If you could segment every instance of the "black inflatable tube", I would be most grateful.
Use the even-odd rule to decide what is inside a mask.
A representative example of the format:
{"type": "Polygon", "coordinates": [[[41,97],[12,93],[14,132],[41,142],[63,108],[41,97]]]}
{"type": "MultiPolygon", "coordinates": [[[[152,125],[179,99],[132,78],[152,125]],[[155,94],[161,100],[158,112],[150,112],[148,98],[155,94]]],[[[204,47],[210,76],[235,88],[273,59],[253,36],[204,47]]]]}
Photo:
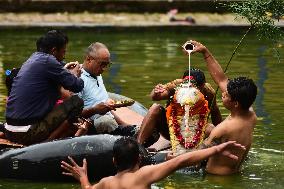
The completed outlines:
{"type": "MultiPolygon", "coordinates": [[[[112,150],[114,142],[121,136],[103,135],[96,135],[92,136],[85,136],[60,140],[38,144],[23,148],[8,150],[6,149],[1,151],[0,160],[0,177],[3,178],[24,179],[46,181],[44,180],[55,181],[66,181],[72,178],[62,175],[62,169],[59,163],[63,160],[67,161],[67,156],[72,156],[77,162],[82,163],[83,158],[86,158],[88,163],[88,176],[94,180],[98,180],[106,176],[114,175],[116,171],[112,161],[112,150]]],[[[150,164],[152,160],[144,148],[142,146],[140,152],[144,159],[144,164],[150,164]]]]}
{"type": "MultiPolygon", "coordinates": [[[[62,175],[62,170],[59,163],[63,160],[67,161],[67,156],[72,156],[77,162],[81,163],[84,158],[86,158],[88,163],[88,176],[94,180],[98,180],[106,176],[114,175],[116,171],[112,161],[112,151],[113,145],[116,139],[120,138],[120,136],[104,135],[96,135],[92,136],[86,136],[70,138],[37,144],[23,148],[15,149],[8,148],[0,150],[0,178],[5,178],[22,179],[43,181],[47,180],[52,181],[62,181],[71,180],[72,178],[62,175]]],[[[128,108],[145,117],[147,110],[141,103],[136,102],[128,108]]],[[[141,154],[144,158],[142,163],[143,165],[152,163],[152,160],[145,149],[141,145],[140,150],[141,154]]],[[[117,100],[126,100],[130,98],[113,93],[109,93],[110,98],[117,100]]],[[[0,126],[3,130],[3,123],[0,126]]]]}

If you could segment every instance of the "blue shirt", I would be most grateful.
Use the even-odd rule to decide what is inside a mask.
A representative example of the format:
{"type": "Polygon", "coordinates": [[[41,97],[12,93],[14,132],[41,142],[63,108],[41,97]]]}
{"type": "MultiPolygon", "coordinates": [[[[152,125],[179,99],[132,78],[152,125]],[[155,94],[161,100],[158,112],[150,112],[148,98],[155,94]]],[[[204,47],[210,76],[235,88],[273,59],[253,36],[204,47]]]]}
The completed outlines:
{"type": "MultiPolygon", "coordinates": [[[[100,103],[102,102],[106,102],[109,98],[108,94],[104,85],[103,80],[101,75],[96,77],[97,78],[92,77],[88,72],[83,69],[82,70],[81,78],[83,79],[84,83],[84,87],[82,91],[77,95],[82,98],[84,102],[84,108],[87,108],[95,106],[100,103]]],[[[96,114],[91,117],[93,120],[99,117],[101,115],[97,114],[96,114]]],[[[112,115],[109,111],[107,114],[111,114],[112,115]]]]}
{"type": "Polygon", "coordinates": [[[68,90],[75,92],[79,92],[84,88],[84,83],[82,79],[78,78],[64,68],[64,66],[56,60],[56,58],[52,55],[40,52],[34,52],[31,56],[22,66],[18,74],[14,79],[10,95],[7,104],[6,114],[6,118],[21,120],[29,119],[36,120],[40,120],[46,116],[53,108],[56,102],[60,96],[60,88],[61,86],[68,90]]]}

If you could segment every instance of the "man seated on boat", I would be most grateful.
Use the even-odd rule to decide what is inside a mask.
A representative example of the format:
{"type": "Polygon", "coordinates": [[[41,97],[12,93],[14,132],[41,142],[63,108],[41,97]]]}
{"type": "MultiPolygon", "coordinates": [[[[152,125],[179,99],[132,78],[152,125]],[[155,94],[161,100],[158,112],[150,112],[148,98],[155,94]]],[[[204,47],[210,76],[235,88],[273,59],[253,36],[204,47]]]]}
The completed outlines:
{"type": "Polygon", "coordinates": [[[88,118],[90,117],[93,122],[94,127],[90,128],[89,134],[98,134],[107,133],[117,135],[127,135],[127,136],[135,134],[135,126],[132,126],[122,120],[115,114],[114,110],[113,101],[109,97],[103,82],[102,73],[111,65],[110,54],[108,48],[102,43],[97,42],[91,44],[87,49],[83,65],[82,66],[82,71],[81,78],[84,82],[84,87],[82,91],[78,94],[84,101],[84,109],[81,115],[88,118]],[[102,105],[103,103],[105,106],[101,108],[104,112],[96,111],[98,106],[102,105]]]}
{"type": "Polygon", "coordinates": [[[56,30],[53,30],[48,32],[37,40],[37,52],[33,53],[29,59],[24,63],[16,77],[14,78],[10,94],[8,98],[6,113],[5,137],[11,141],[14,142],[27,145],[42,142],[49,139],[49,138],[54,132],[58,133],[58,129],[63,132],[59,133],[64,137],[71,130],[70,123],[74,122],[77,116],[81,113],[83,106],[83,102],[79,97],[74,95],[67,99],[62,104],[55,106],[60,96],[60,87],[64,87],[66,89],[77,93],[83,89],[84,83],[82,79],[78,78],[80,71],[80,67],[69,67],[70,63],[65,68],[61,62],[64,60],[68,40],[67,36],[61,32],[56,30]]]}
{"type": "Polygon", "coordinates": [[[100,180],[97,184],[93,185],[90,184],[87,174],[87,163],[85,158],[83,161],[83,166],[81,167],[70,157],[71,164],[62,161],[61,166],[67,172],[63,172],[64,175],[72,176],[80,182],[82,189],[129,189],[134,189],[132,188],[141,189],[150,188],[152,184],[161,180],[169,175],[178,169],[194,165],[207,158],[214,155],[218,155],[228,159],[231,161],[238,161],[238,157],[233,154],[229,149],[233,149],[241,151],[246,150],[242,145],[238,144],[234,141],[231,141],[224,143],[205,149],[186,153],[170,160],[159,164],[144,166],[140,168],[139,146],[135,140],[130,138],[122,137],[115,142],[113,149],[113,161],[117,169],[116,175],[107,177],[100,180]]]}
{"type": "MultiPolygon", "coordinates": [[[[205,98],[208,102],[208,105],[211,111],[211,118],[213,125],[217,125],[222,121],[222,117],[215,98],[214,99],[215,92],[209,83],[206,83],[205,75],[200,69],[192,68],[190,71],[191,78],[188,78],[188,70],[184,72],[183,79],[177,79],[166,84],[165,85],[159,84],[155,86],[150,95],[152,100],[157,101],[164,100],[168,100],[168,107],[170,101],[175,93],[176,87],[181,84],[181,83],[190,79],[194,82],[199,91],[203,94],[205,98]]],[[[137,139],[139,143],[148,146],[152,144],[157,140],[157,132],[159,132],[165,139],[170,140],[169,128],[166,116],[166,109],[161,105],[154,103],[150,108],[148,113],[145,117],[140,128],[137,139]]],[[[206,135],[208,135],[213,127],[211,124],[207,126],[206,135]]]]}

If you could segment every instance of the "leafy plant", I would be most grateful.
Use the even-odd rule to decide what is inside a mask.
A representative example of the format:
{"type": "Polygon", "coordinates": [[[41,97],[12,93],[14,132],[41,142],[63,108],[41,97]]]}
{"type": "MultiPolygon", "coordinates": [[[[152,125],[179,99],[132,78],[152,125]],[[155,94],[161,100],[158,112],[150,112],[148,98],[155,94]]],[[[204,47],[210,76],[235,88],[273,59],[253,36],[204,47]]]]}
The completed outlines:
{"type": "Polygon", "coordinates": [[[283,33],[279,27],[275,25],[275,19],[279,21],[280,18],[284,16],[284,0],[253,0],[249,1],[245,1],[234,3],[227,3],[225,6],[230,10],[235,13],[239,16],[247,20],[250,24],[252,29],[256,30],[259,38],[262,39],[262,38],[271,40],[274,43],[283,37],[283,33]]]}
{"type": "MultiPolygon", "coordinates": [[[[284,35],[282,31],[279,27],[275,25],[275,20],[279,20],[284,17],[284,0],[248,0],[244,1],[237,2],[224,4],[225,3],[219,3],[226,7],[234,13],[243,18],[247,20],[250,24],[250,26],[241,39],[235,48],[224,70],[226,72],[229,66],[231,61],[236,53],[238,49],[247,35],[252,29],[255,29],[260,40],[261,39],[268,39],[271,43],[275,45],[278,41],[282,39],[284,35]]],[[[280,54],[276,46],[274,49],[278,58],[280,63],[280,57],[279,59],[280,54]]]]}
{"type": "MultiPolygon", "coordinates": [[[[242,37],[236,46],[230,58],[225,67],[224,72],[226,72],[232,60],[238,49],[246,37],[249,32],[253,30],[256,30],[259,39],[267,39],[275,46],[274,49],[280,63],[280,54],[277,48],[277,44],[283,37],[283,32],[279,27],[275,25],[275,20],[279,21],[282,17],[284,20],[284,0],[247,0],[231,3],[219,3],[227,8],[238,16],[245,19],[250,23],[250,27],[248,29],[242,37]]],[[[218,87],[215,93],[215,99],[219,88],[218,87]]],[[[210,110],[213,104],[211,103],[210,110]]]]}

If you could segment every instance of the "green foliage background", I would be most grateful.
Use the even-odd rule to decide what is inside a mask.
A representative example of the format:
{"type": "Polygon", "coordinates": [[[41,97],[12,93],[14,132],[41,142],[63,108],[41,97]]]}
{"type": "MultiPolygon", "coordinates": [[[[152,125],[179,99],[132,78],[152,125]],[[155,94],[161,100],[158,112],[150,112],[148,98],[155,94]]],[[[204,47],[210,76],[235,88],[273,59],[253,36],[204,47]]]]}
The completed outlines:
{"type": "Polygon", "coordinates": [[[284,0],[253,0],[249,1],[244,1],[237,3],[228,3],[224,6],[227,6],[231,11],[235,13],[239,16],[246,19],[251,24],[252,28],[256,29],[259,38],[265,38],[271,40],[272,42],[276,42],[282,38],[283,38],[283,33],[279,27],[275,25],[275,21],[280,19],[283,18],[284,14],[284,0]]]}

